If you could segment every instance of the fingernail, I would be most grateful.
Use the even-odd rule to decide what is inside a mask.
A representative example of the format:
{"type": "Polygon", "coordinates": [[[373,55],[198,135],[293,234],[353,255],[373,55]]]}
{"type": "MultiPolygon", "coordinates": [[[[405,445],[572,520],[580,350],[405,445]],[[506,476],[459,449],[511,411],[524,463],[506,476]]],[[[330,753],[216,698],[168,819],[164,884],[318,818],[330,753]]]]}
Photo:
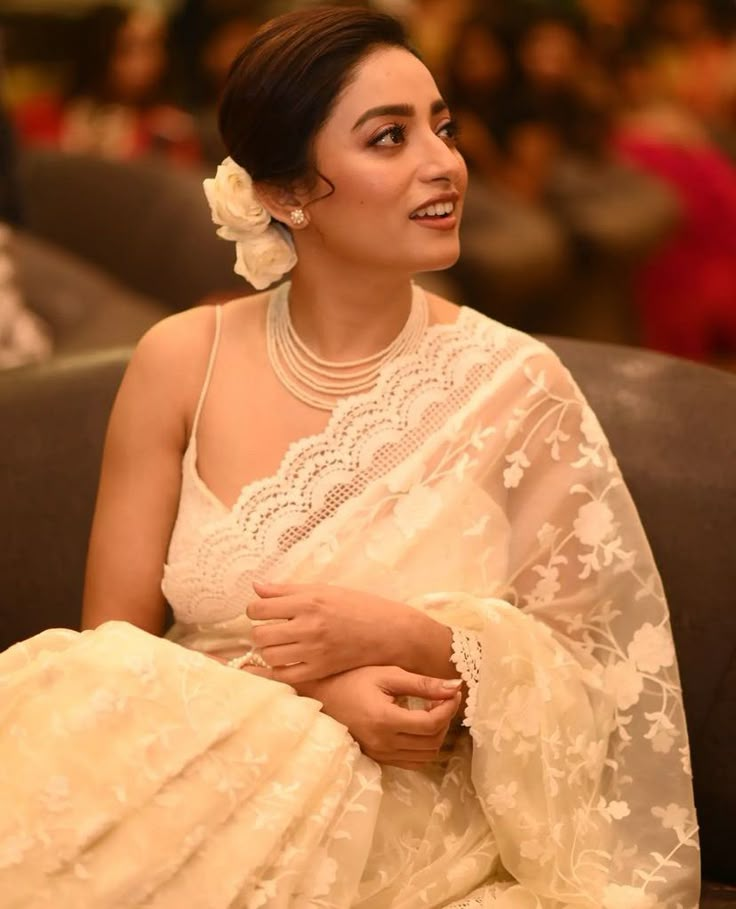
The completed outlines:
{"type": "Polygon", "coordinates": [[[461,679],[453,679],[449,680],[443,680],[441,687],[445,689],[452,690],[458,690],[463,683],[461,679]]]}

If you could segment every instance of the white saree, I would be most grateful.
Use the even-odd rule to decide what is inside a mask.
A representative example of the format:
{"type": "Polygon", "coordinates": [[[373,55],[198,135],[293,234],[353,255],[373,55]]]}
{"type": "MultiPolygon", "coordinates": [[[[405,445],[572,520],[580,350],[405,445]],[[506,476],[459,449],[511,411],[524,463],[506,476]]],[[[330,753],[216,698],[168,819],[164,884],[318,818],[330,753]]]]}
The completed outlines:
{"type": "Polygon", "coordinates": [[[219,503],[196,474],[196,433],[184,458],[182,501],[165,571],[163,588],[178,618],[169,640],[154,638],[124,623],[109,623],[92,632],[49,631],[0,654],[0,902],[6,909],[291,907],[394,909],[496,907],[500,909],[696,909],[699,889],[698,850],[685,723],[665,599],[640,522],[597,421],[567,373],[547,347],[464,308],[455,325],[430,327],[420,349],[386,368],[375,390],[341,401],[324,432],[292,446],[275,476],[246,486],[232,510],[219,503]],[[193,651],[235,654],[249,650],[251,625],[244,612],[256,576],[278,581],[331,583],[410,603],[453,628],[454,658],[468,688],[466,712],[449,735],[442,761],[421,772],[380,767],[361,753],[344,728],[284,685],[226,667],[193,651]]]}

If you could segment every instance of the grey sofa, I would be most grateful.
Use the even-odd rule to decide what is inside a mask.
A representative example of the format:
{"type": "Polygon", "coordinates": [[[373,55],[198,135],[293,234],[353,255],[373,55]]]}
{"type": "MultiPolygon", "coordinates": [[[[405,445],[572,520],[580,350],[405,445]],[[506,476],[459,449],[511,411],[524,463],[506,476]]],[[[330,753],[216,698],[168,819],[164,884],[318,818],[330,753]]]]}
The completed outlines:
{"type": "Polygon", "coordinates": [[[18,183],[24,226],[30,233],[97,267],[131,291],[162,303],[168,311],[184,310],[212,294],[245,294],[250,288],[234,271],[234,245],[217,237],[202,186],[203,172],[169,165],[156,158],[125,162],[46,149],[24,149],[18,160],[18,183]]]}
{"type": "MultiPolygon", "coordinates": [[[[736,526],[736,376],[653,353],[589,342],[549,339],[585,391],[608,434],[643,519],[668,592],[692,745],[695,787],[703,850],[703,909],[736,907],[736,580],[736,560],[733,549],[736,526]]],[[[85,555],[105,424],[130,351],[121,349],[58,359],[42,366],[16,369],[0,376],[0,419],[6,441],[0,448],[0,649],[53,625],[78,626],[85,555]]]]}
{"type": "Polygon", "coordinates": [[[13,237],[12,252],[15,279],[26,306],[43,320],[50,331],[54,353],[60,355],[124,345],[134,345],[149,327],[169,314],[169,309],[159,302],[127,288],[102,270],[64,250],[25,231],[17,231],[13,237]]]}

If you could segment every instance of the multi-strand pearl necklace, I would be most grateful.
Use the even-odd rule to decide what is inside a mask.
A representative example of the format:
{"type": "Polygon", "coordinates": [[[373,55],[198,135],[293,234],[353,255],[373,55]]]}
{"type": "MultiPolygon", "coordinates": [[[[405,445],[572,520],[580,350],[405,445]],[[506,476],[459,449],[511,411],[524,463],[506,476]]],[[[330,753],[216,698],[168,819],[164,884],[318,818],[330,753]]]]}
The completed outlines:
{"type": "Polygon", "coordinates": [[[297,399],[314,408],[327,411],[331,411],[340,398],[366,391],[374,385],[382,368],[389,362],[400,356],[417,349],[428,325],[429,316],[426,296],[419,286],[413,285],[411,309],[405,325],[391,343],[381,350],[365,358],[336,363],[322,359],[312,352],[297,335],[292,323],[289,310],[289,286],[288,282],[276,290],[269,301],[266,330],[267,352],[275,374],[281,382],[297,399]]]}

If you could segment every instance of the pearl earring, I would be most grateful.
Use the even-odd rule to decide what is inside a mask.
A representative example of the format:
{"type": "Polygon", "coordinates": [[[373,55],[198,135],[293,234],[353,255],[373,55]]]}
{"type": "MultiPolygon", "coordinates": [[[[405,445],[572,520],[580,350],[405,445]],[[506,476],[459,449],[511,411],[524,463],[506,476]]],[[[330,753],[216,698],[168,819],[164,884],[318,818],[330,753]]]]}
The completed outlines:
{"type": "Polygon", "coordinates": [[[290,219],[293,226],[298,227],[303,225],[306,221],[306,217],[304,212],[302,208],[296,208],[290,212],[290,219]]]}

